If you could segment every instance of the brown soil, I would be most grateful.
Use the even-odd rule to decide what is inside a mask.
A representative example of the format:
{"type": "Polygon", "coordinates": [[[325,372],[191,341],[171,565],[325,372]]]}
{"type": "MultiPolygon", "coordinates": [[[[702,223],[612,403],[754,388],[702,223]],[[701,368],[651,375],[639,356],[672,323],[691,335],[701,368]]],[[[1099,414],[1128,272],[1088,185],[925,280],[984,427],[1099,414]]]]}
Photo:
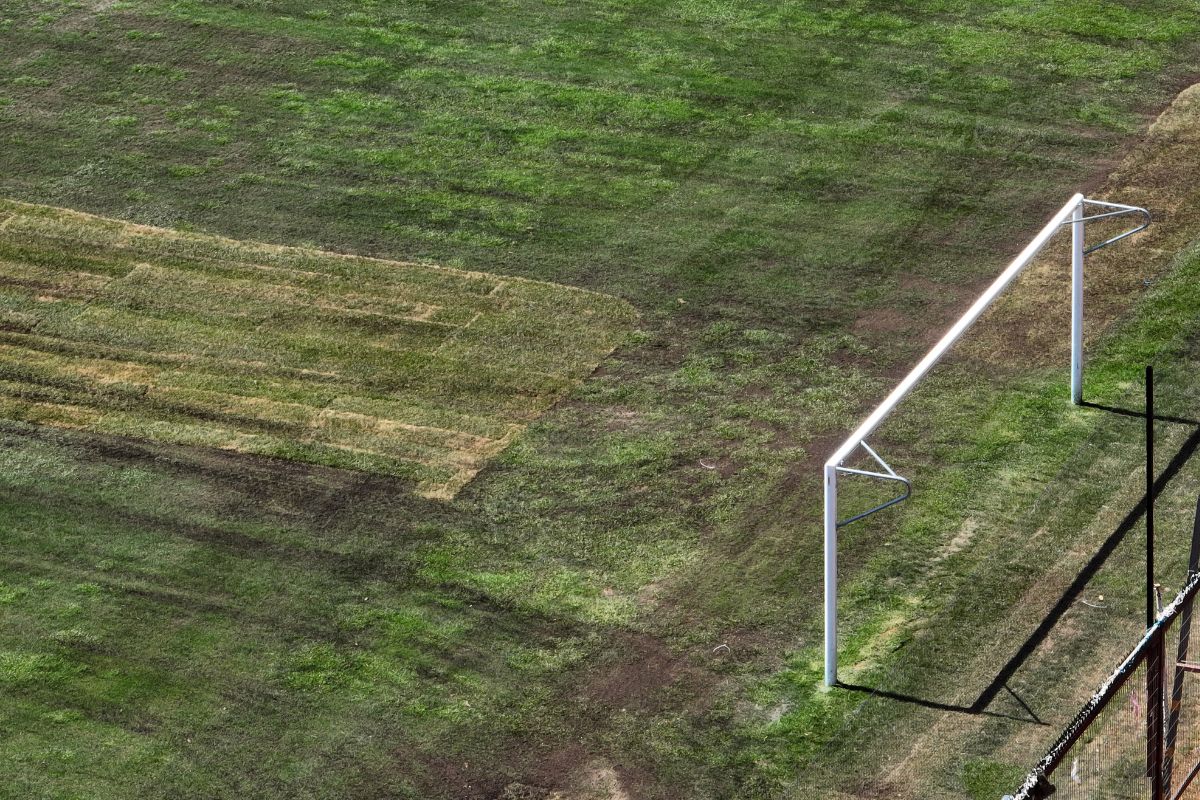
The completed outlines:
{"type": "Polygon", "coordinates": [[[861,313],[852,326],[856,333],[888,334],[899,333],[909,333],[915,326],[915,322],[907,314],[892,308],[876,308],[867,310],[861,313]]]}
{"type": "Polygon", "coordinates": [[[608,646],[606,663],[591,665],[582,677],[584,684],[561,697],[567,730],[500,742],[481,764],[446,758],[423,759],[429,793],[473,800],[639,800],[644,797],[673,798],[666,787],[661,786],[648,769],[631,762],[607,745],[595,742],[595,731],[604,729],[613,714],[653,715],[668,709],[704,706],[711,696],[714,676],[690,665],[686,655],[673,652],[663,640],[645,634],[618,632],[608,646]]]}
{"type": "Polygon", "coordinates": [[[618,657],[590,676],[582,691],[583,703],[587,706],[600,706],[608,710],[657,712],[661,710],[666,700],[666,692],[676,683],[694,676],[681,657],[671,652],[661,640],[644,634],[619,633],[611,647],[618,657]]]}
{"type": "Polygon", "coordinates": [[[900,795],[901,790],[899,784],[889,781],[874,779],[864,783],[852,791],[853,796],[862,800],[890,800],[900,795]]]}
{"type": "MultiPolygon", "coordinates": [[[[1193,240],[1200,229],[1200,186],[1189,178],[1200,173],[1200,83],[1183,91],[1153,123],[1144,137],[1091,197],[1147,207],[1154,218],[1150,228],[1138,236],[1087,256],[1085,267],[1085,342],[1093,342],[1136,303],[1170,265],[1176,254],[1193,240]]],[[[994,365],[1009,363],[1044,365],[1065,364],[1068,353],[1070,271],[1069,236],[1062,235],[1033,263],[962,344],[967,356],[994,365]]],[[[1110,224],[1103,232],[1119,233],[1119,224],[1110,224]]],[[[1088,236],[1091,242],[1102,233],[1098,230],[1088,236]]]]}

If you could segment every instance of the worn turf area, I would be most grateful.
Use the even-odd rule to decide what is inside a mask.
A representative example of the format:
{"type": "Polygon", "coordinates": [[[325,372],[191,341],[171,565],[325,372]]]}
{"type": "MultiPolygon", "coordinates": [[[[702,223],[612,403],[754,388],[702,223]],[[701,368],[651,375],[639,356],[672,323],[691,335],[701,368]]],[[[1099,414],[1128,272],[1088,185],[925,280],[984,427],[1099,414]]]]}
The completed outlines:
{"type": "MultiPolygon", "coordinates": [[[[819,464],[842,435],[1073,191],[1099,188],[1124,155],[1186,147],[1188,124],[1138,151],[1153,117],[1197,72],[1200,14],[1190,0],[1057,0],[842,2],[707,0],[404,3],[349,0],[11,0],[0,9],[0,195],[164,227],[552,281],[621,296],[641,313],[630,339],[447,502],[418,497],[405,479],[115,435],[5,422],[0,437],[0,791],[22,797],[601,798],[998,798],[1119,651],[1138,615],[1136,551],[1121,537],[1098,579],[1115,602],[1108,617],[1052,612],[1089,558],[1127,527],[1137,419],[1066,405],[1066,364],[1053,362],[1062,272],[1037,273],[961,352],[957,370],[939,370],[879,437],[892,461],[918,481],[911,504],[844,532],[842,570],[846,678],[862,687],[820,692],[819,464]]],[[[1173,259],[1196,234],[1185,224],[1129,245],[1128,263],[1093,259],[1091,351],[1088,395],[1113,407],[1135,403],[1140,362],[1155,355],[1188,366],[1194,258],[1173,259]]],[[[1194,208],[1190,179],[1195,161],[1163,159],[1108,190],[1163,214],[1194,208]]],[[[1164,404],[1188,418],[1194,386],[1187,370],[1163,376],[1164,404]]],[[[1180,467],[1159,526],[1169,531],[1194,486],[1180,467]]]]}
{"type": "Polygon", "coordinates": [[[48,207],[0,201],[0,412],[7,418],[290,458],[407,477],[428,497],[450,498],[531,421],[591,372],[625,335],[634,315],[627,303],[597,293],[515,278],[235,241],[126,223],[48,207]]]}

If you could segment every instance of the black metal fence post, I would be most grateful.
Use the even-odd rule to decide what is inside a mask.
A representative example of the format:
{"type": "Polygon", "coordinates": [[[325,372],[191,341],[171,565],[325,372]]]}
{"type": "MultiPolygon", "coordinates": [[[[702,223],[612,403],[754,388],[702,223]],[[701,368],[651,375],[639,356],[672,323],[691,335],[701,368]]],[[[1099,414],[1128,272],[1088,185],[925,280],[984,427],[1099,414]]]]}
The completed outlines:
{"type": "Polygon", "coordinates": [[[1154,419],[1153,396],[1153,367],[1147,364],[1145,371],[1146,467],[1145,473],[1146,487],[1146,624],[1147,630],[1153,625],[1155,617],[1154,562],[1154,419]]]}
{"type": "Polygon", "coordinates": [[[1151,785],[1151,800],[1165,800],[1164,759],[1164,727],[1163,722],[1164,698],[1165,634],[1166,626],[1159,626],[1152,636],[1150,647],[1145,664],[1147,669],[1147,716],[1148,756],[1151,785]]]}
{"type": "MultiPolygon", "coordinates": [[[[1165,696],[1164,685],[1165,661],[1165,625],[1160,625],[1152,637],[1146,663],[1147,671],[1147,753],[1152,795],[1152,800],[1165,800],[1164,771],[1165,756],[1164,725],[1165,696]]],[[[1154,417],[1153,366],[1148,364],[1145,369],[1145,453],[1146,457],[1145,476],[1146,488],[1145,503],[1146,525],[1146,623],[1148,631],[1154,624],[1156,615],[1154,576],[1154,417]]]]}

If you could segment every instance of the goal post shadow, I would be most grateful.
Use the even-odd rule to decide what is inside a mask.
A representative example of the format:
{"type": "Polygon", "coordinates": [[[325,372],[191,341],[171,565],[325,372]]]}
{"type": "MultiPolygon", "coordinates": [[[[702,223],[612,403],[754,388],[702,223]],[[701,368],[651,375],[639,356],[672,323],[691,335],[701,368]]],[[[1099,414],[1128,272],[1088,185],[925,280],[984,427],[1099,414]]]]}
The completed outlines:
{"type": "MultiPolygon", "coordinates": [[[[1015,717],[990,711],[989,707],[1002,692],[1009,692],[1020,705],[1026,705],[1007,684],[1046,639],[1060,620],[1079,598],[1088,584],[1130,532],[1138,528],[1148,506],[1144,493],[1139,500],[1124,516],[1080,570],[1040,622],[972,702],[968,704],[956,704],[838,681],[833,686],[943,711],[977,715],[1015,717]]],[[[1155,415],[1155,420],[1187,424],[1195,427],[1154,480],[1154,497],[1158,497],[1200,449],[1200,421],[1155,415]]],[[[1144,419],[1144,413],[1099,406],[1103,410],[1144,419]]],[[[1031,718],[1024,721],[1042,723],[1036,714],[1025,706],[1031,718]]]]}
{"type": "MultiPolygon", "coordinates": [[[[1013,795],[1005,795],[1003,800],[1043,800],[1047,798],[1146,797],[1150,800],[1178,800],[1196,795],[1190,791],[1200,774],[1200,710],[1193,689],[1190,706],[1185,713],[1185,686],[1200,674],[1200,664],[1190,659],[1194,604],[1200,589],[1200,498],[1196,499],[1186,583],[1170,604],[1159,611],[1140,640],[1087,701],[1013,795]]],[[[1152,510],[1152,496],[1142,500],[1152,510]]],[[[1153,496],[1162,488],[1157,484],[1153,496]]]]}

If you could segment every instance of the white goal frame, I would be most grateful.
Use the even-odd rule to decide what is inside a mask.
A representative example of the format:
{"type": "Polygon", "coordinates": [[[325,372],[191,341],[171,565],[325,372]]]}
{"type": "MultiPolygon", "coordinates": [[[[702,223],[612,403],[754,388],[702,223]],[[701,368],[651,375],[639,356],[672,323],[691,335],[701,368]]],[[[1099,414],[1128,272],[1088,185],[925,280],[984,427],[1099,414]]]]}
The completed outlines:
{"type": "Polygon", "coordinates": [[[1070,400],[1075,404],[1082,403],[1083,337],[1083,268],[1085,255],[1145,229],[1150,224],[1150,214],[1145,208],[1089,199],[1077,193],[1050,219],[1037,235],[879,405],[837,449],[824,465],[824,682],[827,687],[837,683],[837,529],[907,499],[911,486],[909,481],[896,473],[865,441],[920,380],[1038,254],[1063,225],[1072,227],[1070,400]],[[855,474],[904,484],[902,494],[880,505],[838,521],[838,473],[855,474]],[[1086,221],[1139,213],[1143,220],[1135,227],[1092,246],[1085,246],[1084,236],[1086,221]],[[860,446],[884,471],[878,472],[844,467],[843,462],[860,446]],[[1087,214],[1088,205],[1102,209],[1101,213],[1087,214]]]}

